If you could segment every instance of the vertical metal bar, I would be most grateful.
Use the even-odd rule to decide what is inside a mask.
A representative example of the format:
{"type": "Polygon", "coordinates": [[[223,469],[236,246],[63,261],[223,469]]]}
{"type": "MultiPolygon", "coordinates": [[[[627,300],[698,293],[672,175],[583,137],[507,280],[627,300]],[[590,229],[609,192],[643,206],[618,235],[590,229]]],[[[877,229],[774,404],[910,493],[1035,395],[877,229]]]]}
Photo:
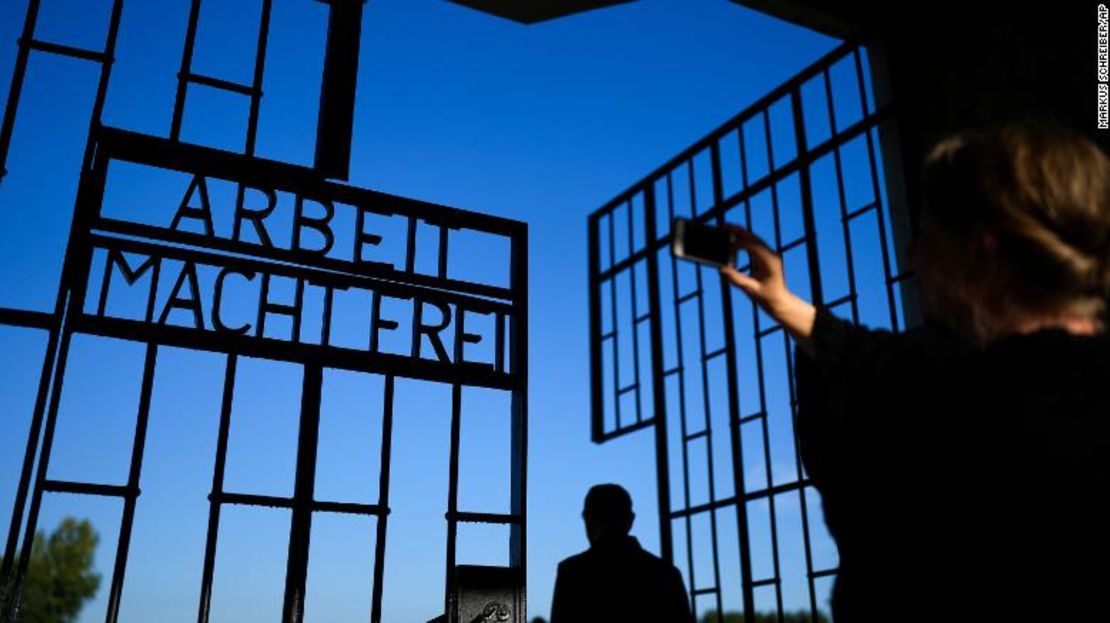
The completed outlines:
{"type": "MultiPolygon", "coordinates": [[[[640,367],[638,317],[635,262],[628,267],[630,289],[630,302],[629,306],[631,319],[632,360],[633,384],[635,388],[633,392],[635,400],[636,422],[642,422],[641,386],[640,367]]],[[[630,256],[635,253],[634,244],[634,201],[630,198],[627,204],[629,216],[628,221],[628,247],[630,256]]]]}
{"type": "Polygon", "coordinates": [[[5,621],[15,621],[18,610],[22,580],[26,574],[30,558],[43,492],[43,483],[46,478],[56,422],[60,396],[62,389],[72,332],[69,322],[67,300],[63,298],[60,344],[57,357],[57,365],[50,379],[49,402],[45,416],[45,425],[30,506],[24,528],[23,544],[13,576],[9,581],[10,598],[5,606],[8,610],[5,614],[5,621]]]}
{"type": "Polygon", "coordinates": [[[388,374],[385,378],[383,401],[383,417],[379,480],[379,506],[383,513],[377,517],[376,530],[376,541],[372,592],[371,623],[381,623],[382,609],[381,605],[384,576],[385,552],[387,541],[387,525],[389,510],[389,500],[394,390],[394,376],[388,374]]]}
{"type": "MultiPolygon", "coordinates": [[[[40,0],[30,0],[26,13],[22,32],[18,44],[18,49],[3,118],[0,124],[0,184],[7,174],[6,163],[25,76],[30,52],[30,43],[34,37],[35,26],[40,5],[40,0]]],[[[4,561],[11,560],[9,554],[4,561]]]]}
{"type": "Polygon", "coordinates": [[[439,226],[437,268],[437,277],[446,279],[447,275],[448,269],[449,235],[449,230],[446,225],[440,224],[439,226]]]}
{"type": "MultiPolygon", "coordinates": [[[[740,433],[740,408],[738,382],[739,375],[734,328],[732,304],[732,292],[723,275],[719,280],[722,301],[724,324],[726,366],[733,478],[737,502],[736,506],[738,539],[741,575],[741,587],[744,612],[755,613],[754,593],[752,584],[751,551],[747,507],[744,498],[745,490],[743,452],[740,433]]],[[[718,224],[724,224],[725,219],[723,210],[718,216],[718,224]]],[[[741,169],[745,164],[741,161],[741,169]]],[[[719,164],[714,169],[719,170],[719,164]]]]}
{"type": "Polygon", "coordinates": [[[91,165],[93,147],[95,143],[93,139],[93,130],[99,126],[104,105],[112,67],[114,60],[115,49],[122,12],[123,0],[114,0],[109,21],[109,26],[105,41],[104,56],[105,60],[101,66],[101,74],[98,81],[97,93],[94,102],[90,123],[89,139],[86,144],[85,161],[86,168],[91,165]]]}
{"type": "Polygon", "coordinates": [[[265,338],[265,322],[267,315],[268,307],[267,303],[268,299],[270,276],[268,273],[262,273],[261,278],[260,295],[256,321],[257,333],[257,337],[261,338],[265,338]]]}
{"type": "Polygon", "coordinates": [[[216,550],[218,539],[221,505],[218,497],[222,495],[226,465],[227,449],[237,367],[237,355],[233,353],[227,356],[215,460],[214,465],[211,491],[209,498],[209,514],[198,616],[198,623],[207,623],[209,619],[216,550]]]}
{"type": "Polygon", "coordinates": [[[155,370],[158,348],[155,342],[147,342],[138,411],[127,487],[128,491],[124,501],[121,524],[108,600],[105,623],[115,623],[118,618],[136,504],[140,491],[140,481],[155,370]]]}
{"type": "Polygon", "coordinates": [[[302,313],[304,297],[305,279],[298,277],[296,279],[294,299],[294,308],[296,312],[293,316],[291,333],[293,342],[301,342],[302,313]]]}
{"type": "Polygon", "coordinates": [[[456,565],[458,478],[460,446],[461,414],[461,385],[453,382],[452,391],[450,434],[448,500],[446,518],[447,522],[445,580],[445,612],[451,621],[457,600],[454,569],[456,565]]]}
{"type": "MultiPolygon", "coordinates": [[[[811,292],[813,304],[819,306],[823,304],[824,298],[821,277],[817,244],[817,231],[813,209],[809,165],[803,165],[798,169],[803,218],[803,226],[806,240],[807,258],[811,292]]],[[[796,141],[796,148],[799,161],[807,150],[804,120],[802,111],[800,94],[796,86],[790,93],[796,141]]]]}
{"type": "Polygon", "coordinates": [[[495,331],[495,337],[496,351],[494,357],[494,371],[501,373],[505,372],[505,325],[507,321],[507,316],[503,313],[496,314],[495,331]]]}
{"type": "Polygon", "coordinates": [[[105,316],[106,312],[107,298],[110,288],[113,264],[114,260],[119,257],[121,262],[125,261],[121,254],[117,255],[113,250],[106,251],[106,259],[101,279],[100,293],[98,299],[96,316],[105,316]]]}
{"type": "Polygon", "coordinates": [[[415,273],[416,236],[418,224],[415,216],[408,216],[406,239],[406,249],[405,272],[410,273],[415,273]]]}
{"type": "MultiPolygon", "coordinates": [[[[682,449],[683,497],[683,509],[689,509],[691,505],[690,494],[689,455],[686,440],[688,432],[688,424],[686,414],[685,387],[685,364],[682,334],[682,319],[677,265],[673,254],[670,258],[672,282],[672,304],[674,308],[676,353],[678,364],[677,378],[680,425],[680,445],[682,449]]],[[[685,513],[683,518],[686,538],[687,569],[690,582],[689,590],[692,596],[696,586],[692,553],[692,521],[690,513],[685,513]]],[[[668,214],[672,222],[675,217],[672,175],[668,171],[667,178],[668,200],[668,214]]]]}
{"type": "MultiPolygon", "coordinates": [[[[846,268],[848,275],[849,297],[853,321],[859,322],[858,300],[850,230],[850,224],[847,217],[846,195],[844,187],[842,166],[839,145],[832,150],[835,166],[838,196],[845,249],[846,268]]],[[[822,72],[827,104],[827,110],[834,140],[836,135],[835,114],[831,88],[831,79],[826,68],[822,72]]]]}
{"type": "MultiPolygon", "coordinates": [[[[706,440],[710,503],[716,503],[716,494],[713,441],[711,422],[711,408],[709,396],[709,386],[708,363],[706,359],[706,350],[704,298],[699,296],[699,312],[701,327],[700,331],[703,375],[703,385],[705,405],[705,422],[707,433],[706,440]]],[[[717,509],[714,504],[710,514],[711,521],[716,609],[717,613],[723,613],[723,605],[721,591],[719,551],[717,524],[717,509]]],[[[719,144],[715,140],[710,147],[710,162],[712,186],[713,208],[721,205],[723,198],[723,188],[720,164],[719,144]]],[[[701,273],[699,268],[699,290],[703,288],[701,273]]]]}
{"type": "MultiPolygon", "coordinates": [[[[600,214],[590,214],[588,221],[588,286],[589,308],[589,347],[591,386],[591,433],[593,441],[597,443],[601,441],[604,435],[603,377],[601,371],[602,362],[601,311],[600,280],[599,275],[601,271],[599,242],[600,214]]],[[[497,338],[503,338],[503,320],[499,317],[496,324],[498,329],[497,338]]],[[[494,344],[502,344],[501,339],[497,339],[494,344]]]]}
{"type": "MultiPolygon", "coordinates": [[[[764,454],[764,469],[767,476],[767,486],[772,488],[774,481],[774,473],[772,469],[771,452],[769,437],[765,377],[763,363],[763,353],[760,323],[760,311],[753,299],[750,303],[752,307],[753,328],[757,382],[759,391],[761,435],[764,454]]],[[[777,520],[773,494],[767,497],[772,556],[772,569],[776,600],[776,620],[781,623],[783,616],[777,531],[777,520]]],[[[747,178],[746,163],[747,159],[745,142],[741,132],[741,161],[744,165],[743,181],[746,188],[748,182],[747,178]]],[[[750,201],[745,199],[745,218],[749,229],[753,227],[750,201]]],[[[754,577],[748,581],[755,582],[754,577]]]]}
{"type": "MultiPolygon", "coordinates": [[[[810,615],[812,623],[818,623],[810,538],[804,486],[798,489],[802,525],[803,547],[807,573],[806,577],[810,606],[810,615]]],[[[795,406],[791,341],[785,331],[782,335],[788,382],[789,403],[793,417],[795,406]]],[[[771,190],[774,231],[774,243],[777,250],[782,248],[781,212],[777,192],[777,185],[772,185],[771,190]]],[[[770,126],[769,115],[764,114],[763,119],[768,161],[772,170],[774,170],[774,160],[773,137],[770,126]]],[[[798,480],[801,480],[803,472],[797,430],[792,428],[792,441],[794,450],[795,468],[798,480]]],[[[797,421],[792,417],[791,421],[797,421]]]]}
{"type": "Polygon", "coordinates": [[[12,577],[16,559],[16,549],[34,467],[34,461],[43,423],[45,406],[49,395],[50,381],[55,376],[54,361],[64,362],[64,357],[59,356],[59,328],[56,326],[50,330],[29,431],[20,478],[13,506],[12,516],[3,558],[0,562],[0,616],[8,620],[7,608],[13,607],[17,599],[22,572],[17,573],[12,577]]]}
{"type": "MultiPolygon", "coordinates": [[[[812,549],[808,515],[808,503],[806,497],[806,491],[811,487],[803,486],[798,488],[799,504],[801,519],[807,582],[811,619],[811,623],[819,623],[812,549]]],[[[803,476],[803,470],[800,439],[796,430],[794,436],[795,467],[800,481],[803,476]]],[[[796,392],[792,374],[788,382],[789,400],[793,421],[796,421],[796,392]]],[[[786,361],[789,370],[793,370],[793,354],[790,350],[789,343],[784,334],[784,341],[787,345],[786,361]]]]}
{"type": "Polygon", "coordinates": [[[146,323],[153,323],[155,309],[155,305],[159,284],[161,268],[161,262],[156,260],[151,270],[151,281],[150,290],[148,298],[145,316],[146,323]]]}
{"type": "MultiPolygon", "coordinates": [[[[809,166],[805,165],[799,168],[800,191],[802,200],[803,220],[811,294],[814,305],[821,305],[824,299],[817,244],[817,231],[813,209],[809,166]]],[[[808,527],[808,516],[805,498],[805,487],[799,490],[805,545],[807,571],[812,621],[816,623],[818,611],[816,600],[816,588],[813,576],[812,552],[808,527]]],[[[797,155],[800,160],[807,149],[802,104],[799,91],[795,88],[791,92],[791,101],[795,130],[797,155]]],[[[802,474],[799,442],[795,430],[795,451],[799,478],[802,474]]],[[[793,385],[793,375],[790,379],[791,398],[790,402],[792,410],[797,409],[793,385]]],[[[791,353],[787,347],[787,362],[792,363],[791,353]]],[[[839,156],[837,155],[839,177],[839,156]]],[[[854,295],[851,303],[855,305],[854,295]]],[[[827,93],[831,103],[831,94],[827,93]]],[[[843,195],[841,197],[843,207],[843,195]]]]}
{"type": "Polygon", "coordinates": [[[305,590],[310,544],[312,511],[311,506],[314,495],[319,429],[321,391],[323,371],[319,364],[305,364],[303,376],[295,485],[285,585],[283,612],[283,623],[300,623],[303,619],[305,590]]]}
{"type": "MultiPolygon", "coordinates": [[[[262,91],[265,61],[272,4],[272,0],[262,0],[261,16],[256,49],[256,54],[253,74],[245,152],[248,157],[254,155],[257,136],[257,129],[262,91]]],[[[239,184],[238,193],[242,194],[245,190],[243,186],[239,184]]]]}
{"type": "MultiPolygon", "coordinates": [[[[621,411],[620,376],[620,355],[617,305],[618,303],[616,285],[618,274],[614,273],[609,276],[610,302],[611,339],[613,346],[613,379],[614,407],[616,426],[616,430],[620,429],[622,425],[621,411]]],[[[614,212],[610,212],[607,220],[608,224],[609,259],[609,270],[616,263],[614,212]]]]}
{"type": "MultiPolygon", "coordinates": [[[[661,558],[673,564],[672,528],[670,518],[671,507],[669,469],[669,452],[667,434],[667,416],[665,386],[663,372],[661,310],[658,261],[657,252],[651,251],[646,255],[651,353],[654,431],[656,460],[657,498],[659,521],[661,558]]],[[[657,221],[654,182],[645,186],[645,239],[649,250],[659,238],[656,228],[657,221]]]]}
{"type": "MultiPolygon", "coordinates": [[[[867,142],[870,182],[871,180],[874,199],[878,205],[876,209],[888,307],[891,329],[895,331],[900,330],[896,308],[896,298],[894,292],[893,273],[889,251],[884,212],[887,207],[881,200],[881,193],[875,155],[875,149],[871,127],[865,133],[867,142]]],[[[867,99],[860,51],[858,47],[853,52],[859,94],[865,113],[867,113],[867,99]]]]}
{"type": "MultiPolygon", "coordinates": [[[[694,267],[697,292],[698,346],[698,360],[701,373],[701,388],[703,415],[704,436],[706,449],[706,463],[705,467],[710,507],[709,512],[711,531],[711,553],[713,564],[713,588],[716,598],[716,612],[721,613],[719,558],[717,549],[716,510],[712,505],[716,500],[714,478],[711,418],[710,414],[711,408],[708,383],[708,373],[705,307],[704,302],[704,286],[701,267],[694,267]]],[[[692,206],[697,206],[696,180],[694,173],[694,161],[692,157],[688,164],[690,200],[692,206]]],[[[715,191],[714,204],[718,202],[719,198],[715,191]]]]}
{"type": "Polygon", "coordinates": [[[517,573],[518,598],[517,613],[526,613],[527,535],[527,465],[528,431],[528,244],[526,225],[521,224],[513,237],[510,280],[515,311],[511,328],[512,347],[510,353],[510,364],[513,378],[511,439],[512,447],[512,464],[510,509],[516,520],[510,527],[510,563],[517,573]]]}
{"type": "Polygon", "coordinates": [[[179,141],[184,110],[185,100],[187,96],[188,78],[191,71],[191,64],[195,45],[201,0],[192,0],[190,10],[181,64],[178,76],[178,83],[175,95],[174,106],[170,132],[170,140],[179,141]]]}
{"type": "Polygon", "coordinates": [[[352,134],[362,16],[364,0],[325,0],[330,8],[321,94],[318,118],[314,168],[324,176],[346,180],[349,173],[352,134]]]}

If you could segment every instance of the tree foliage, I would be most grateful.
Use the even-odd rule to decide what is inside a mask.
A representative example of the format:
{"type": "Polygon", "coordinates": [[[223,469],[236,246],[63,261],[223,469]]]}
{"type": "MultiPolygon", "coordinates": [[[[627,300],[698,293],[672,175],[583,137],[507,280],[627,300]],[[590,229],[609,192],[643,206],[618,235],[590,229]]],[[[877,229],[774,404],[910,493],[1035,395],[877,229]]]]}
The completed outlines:
{"type": "Polygon", "coordinates": [[[94,552],[100,538],[89,521],[66,517],[48,537],[41,530],[35,535],[28,567],[22,586],[18,620],[22,623],[71,623],[75,621],[84,604],[94,596],[100,584],[100,575],[92,571],[94,552]]]}

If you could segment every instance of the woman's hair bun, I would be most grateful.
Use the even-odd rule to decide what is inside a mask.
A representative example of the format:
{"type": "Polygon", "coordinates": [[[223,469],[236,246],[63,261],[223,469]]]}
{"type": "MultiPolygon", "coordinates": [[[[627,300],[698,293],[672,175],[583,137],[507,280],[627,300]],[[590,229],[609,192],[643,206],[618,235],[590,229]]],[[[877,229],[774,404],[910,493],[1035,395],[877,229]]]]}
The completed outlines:
{"type": "Polygon", "coordinates": [[[1110,159],[1091,139],[1055,120],[1026,118],[991,124],[953,134],[937,143],[927,156],[923,173],[924,204],[932,219],[953,235],[990,231],[997,237],[998,260],[1004,265],[1005,285],[1013,301],[1032,311],[1057,308],[1074,299],[1105,296],[1110,287],[1110,159]]]}

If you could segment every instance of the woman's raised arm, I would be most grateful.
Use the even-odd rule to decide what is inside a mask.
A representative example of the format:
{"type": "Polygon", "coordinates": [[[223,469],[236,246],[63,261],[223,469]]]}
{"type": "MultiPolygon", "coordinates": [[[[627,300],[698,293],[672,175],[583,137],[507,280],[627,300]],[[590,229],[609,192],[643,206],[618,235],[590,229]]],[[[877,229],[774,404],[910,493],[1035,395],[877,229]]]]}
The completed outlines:
{"type": "Polygon", "coordinates": [[[788,289],[785,282],[782,260],[766,243],[751,231],[729,223],[726,227],[733,235],[733,255],[730,263],[719,270],[731,283],[742,290],[790,334],[801,349],[814,358],[813,329],[817,311],[814,305],[799,297],[788,289]],[[748,251],[751,258],[751,275],[746,275],[735,268],[735,255],[738,250],[748,251]]]}

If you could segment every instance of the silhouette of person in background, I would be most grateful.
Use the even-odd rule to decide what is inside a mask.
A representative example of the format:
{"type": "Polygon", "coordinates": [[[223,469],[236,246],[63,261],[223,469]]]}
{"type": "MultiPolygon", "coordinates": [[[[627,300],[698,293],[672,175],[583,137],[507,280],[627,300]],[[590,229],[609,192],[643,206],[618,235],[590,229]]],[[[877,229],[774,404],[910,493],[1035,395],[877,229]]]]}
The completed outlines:
{"type": "Polygon", "coordinates": [[[582,623],[628,621],[648,621],[660,623],[694,623],[681,574],[675,567],[643,549],[636,538],[629,534],[634,518],[631,498],[626,490],[615,484],[600,484],[592,487],[585,497],[583,515],[590,549],[561,561],[558,567],[552,606],[551,623],[582,623]]]}

